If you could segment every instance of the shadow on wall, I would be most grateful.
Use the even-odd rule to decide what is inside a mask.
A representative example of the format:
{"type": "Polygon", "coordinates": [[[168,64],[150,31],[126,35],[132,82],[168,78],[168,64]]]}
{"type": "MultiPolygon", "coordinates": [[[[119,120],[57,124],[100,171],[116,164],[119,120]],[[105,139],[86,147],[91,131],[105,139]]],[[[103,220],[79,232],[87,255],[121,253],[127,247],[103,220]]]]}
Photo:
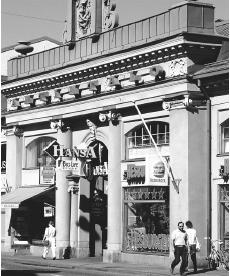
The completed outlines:
{"type": "Polygon", "coordinates": [[[90,213],[90,199],[88,198],[84,195],[80,195],[80,207],[79,207],[81,211],[88,213],[90,213]]]}
{"type": "MultiPolygon", "coordinates": [[[[90,228],[90,224],[88,220],[85,217],[81,216],[80,215],[79,222],[76,223],[77,225],[78,226],[83,230],[87,232],[91,232],[90,228]]],[[[99,235],[95,230],[94,235],[94,239],[96,240],[100,240],[100,236],[99,235]]]]}

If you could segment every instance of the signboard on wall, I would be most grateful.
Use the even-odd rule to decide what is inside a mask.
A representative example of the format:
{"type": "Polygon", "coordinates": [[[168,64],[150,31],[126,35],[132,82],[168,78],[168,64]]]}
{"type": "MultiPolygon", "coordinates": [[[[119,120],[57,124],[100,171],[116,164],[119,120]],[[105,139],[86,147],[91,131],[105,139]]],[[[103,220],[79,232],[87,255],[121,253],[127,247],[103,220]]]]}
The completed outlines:
{"type": "MultiPolygon", "coordinates": [[[[169,183],[169,178],[165,165],[160,158],[155,154],[153,155],[148,155],[146,159],[146,179],[150,186],[151,185],[168,185],[169,183]]],[[[166,161],[165,159],[165,163],[167,163],[166,161]]]]}
{"type": "Polygon", "coordinates": [[[40,184],[54,184],[55,182],[55,168],[50,166],[43,166],[41,167],[40,168],[40,184]]]}
{"type": "Polygon", "coordinates": [[[64,170],[69,170],[74,171],[74,174],[79,175],[83,174],[81,173],[82,169],[81,170],[82,163],[79,159],[75,160],[77,159],[73,159],[71,160],[57,160],[57,169],[64,170]]]}
{"type": "Polygon", "coordinates": [[[51,206],[44,206],[44,217],[53,217],[54,215],[54,208],[51,206]]]}
{"type": "Polygon", "coordinates": [[[121,163],[121,179],[122,185],[123,187],[132,186],[167,186],[169,183],[169,179],[167,171],[164,164],[158,156],[157,154],[147,154],[145,160],[141,161],[138,160],[134,162],[129,161],[121,163]]]}
{"type": "Polygon", "coordinates": [[[121,164],[121,176],[122,186],[144,186],[142,185],[146,184],[146,168],[145,161],[138,161],[134,162],[126,162],[121,164]]]}

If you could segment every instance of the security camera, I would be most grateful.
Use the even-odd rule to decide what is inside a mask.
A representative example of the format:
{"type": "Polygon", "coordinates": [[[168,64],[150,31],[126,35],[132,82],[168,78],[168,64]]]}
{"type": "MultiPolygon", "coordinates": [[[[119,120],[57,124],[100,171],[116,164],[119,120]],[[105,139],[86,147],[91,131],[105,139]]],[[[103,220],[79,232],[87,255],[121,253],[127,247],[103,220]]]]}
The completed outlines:
{"type": "Polygon", "coordinates": [[[105,122],[107,118],[105,114],[100,113],[99,115],[99,119],[101,122],[105,122]]]}

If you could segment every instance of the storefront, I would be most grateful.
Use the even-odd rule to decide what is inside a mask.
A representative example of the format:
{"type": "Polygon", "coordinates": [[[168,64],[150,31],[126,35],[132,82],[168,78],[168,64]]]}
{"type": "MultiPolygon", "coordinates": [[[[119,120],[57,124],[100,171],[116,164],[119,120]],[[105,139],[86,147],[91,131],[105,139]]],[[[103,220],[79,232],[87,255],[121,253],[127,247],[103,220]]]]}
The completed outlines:
{"type": "MultiPolygon", "coordinates": [[[[188,1],[173,7],[164,13],[144,20],[110,30],[73,40],[65,45],[41,53],[10,60],[8,64],[10,73],[9,81],[4,83],[2,90],[7,99],[7,111],[6,115],[7,135],[6,173],[9,185],[14,189],[3,201],[7,204],[18,203],[16,210],[3,206],[5,213],[5,231],[11,223],[18,229],[23,225],[25,229],[18,231],[29,244],[31,252],[35,255],[41,255],[41,249],[36,251],[33,244],[33,239],[40,239],[47,219],[54,218],[57,232],[56,241],[57,258],[65,258],[68,250],[70,257],[103,256],[103,262],[114,262],[123,261],[153,263],[169,263],[172,253],[170,241],[170,233],[177,228],[178,221],[192,220],[199,234],[201,245],[201,251],[198,257],[200,265],[204,263],[209,248],[202,237],[211,236],[211,224],[210,215],[211,205],[210,184],[212,180],[210,176],[210,147],[209,108],[207,99],[199,85],[199,81],[191,75],[197,64],[213,62],[220,51],[223,38],[215,35],[213,26],[214,18],[212,5],[188,1]],[[28,196],[20,198],[22,188],[28,196]],[[26,230],[27,220],[34,226],[26,230]],[[27,194],[31,190],[40,190],[34,194],[27,194]],[[8,200],[12,196],[16,198],[16,202],[8,200]],[[195,13],[198,20],[192,20],[195,13]],[[35,215],[40,218],[35,223],[35,215]],[[33,69],[27,65],[33,63],[33,69]]],[[[226,187],[220,185],[219,197],[220,217],[227,222],[226,198],[221,191],[226,187]]],[[[226,224],[221,229],[223,240],[227,235],[226,224]]],[[[5,242],[3,249],[7,250],[9,243],[5,242]]]]}

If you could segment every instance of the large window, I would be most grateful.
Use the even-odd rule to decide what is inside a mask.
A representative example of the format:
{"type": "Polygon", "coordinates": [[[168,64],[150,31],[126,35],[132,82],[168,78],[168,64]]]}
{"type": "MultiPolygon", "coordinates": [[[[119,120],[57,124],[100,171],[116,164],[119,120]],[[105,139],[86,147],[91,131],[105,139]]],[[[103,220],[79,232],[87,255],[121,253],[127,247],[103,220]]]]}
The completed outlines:
{"type": "MultiPolygon", "coordinates": [[[[153,146],[151,139],[144,126],[141,126],[132,131],[127,135],[128,143],[128,148],[148,147],[153,146]]],[[[168,123],[160,122],[152,122],[147,124],[148,127],[154,140],[157,145],[168,145],[169,143],[169,125],[168,123]]]]}
{"type": "Polygon", "coordinates": [[[169,192],[168,187],[156,187],[129,187],[124,189],[124,216],[125,220],[124,235],[123,250],[127,252],[143,252],[163,255],[169,253],[169,192]]]}
{"type": "Polygon", "coordinates": [[[55,166],[55,162],[48,154],[44,153],[43,149],[49,145],[54,139],[55,138],[47,137],[40,137],[29,144],[26,148],[26,168],[35,168],[41,166],[55,166]]]}
{"type": "Polygon", "coordinates": [[[224,153],[229,153],[229,119],[228,119],[222,123],[221,126],[221,151],[222,155],[224,153]]]}

